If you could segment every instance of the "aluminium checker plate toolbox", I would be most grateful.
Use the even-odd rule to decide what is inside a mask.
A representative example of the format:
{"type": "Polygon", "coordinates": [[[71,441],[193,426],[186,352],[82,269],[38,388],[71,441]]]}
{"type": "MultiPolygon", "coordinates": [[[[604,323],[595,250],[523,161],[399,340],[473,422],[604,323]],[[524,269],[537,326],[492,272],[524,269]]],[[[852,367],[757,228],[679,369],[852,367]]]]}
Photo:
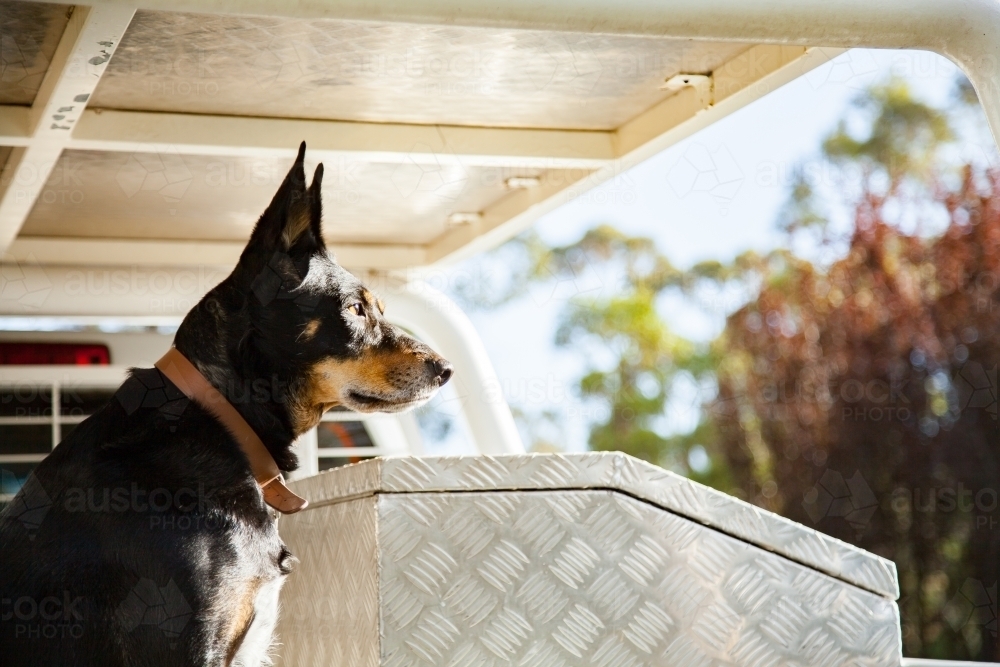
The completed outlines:
{"type": "Polygon", "coordinates": [[[276,662],[282,666],[391,667],[628,667],[646,665],[681,667],[874,666],[897,667],[901,662],[897,572],[891,562],[655,466],[618,453],[373,459],[294,482],[292,488],[312,501],[308,510],[280,519],[280,533],[300,561],[282,591],[276,662]]]}

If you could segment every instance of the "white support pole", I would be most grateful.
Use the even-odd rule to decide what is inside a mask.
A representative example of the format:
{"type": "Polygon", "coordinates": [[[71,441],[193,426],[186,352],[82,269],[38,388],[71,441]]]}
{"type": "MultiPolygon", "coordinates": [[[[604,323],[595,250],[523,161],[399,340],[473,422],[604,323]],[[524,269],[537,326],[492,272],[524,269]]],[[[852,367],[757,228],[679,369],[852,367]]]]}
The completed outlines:
{"type": "Polygon", "coordinates": [[[51,385],[51,408],[52,430],[52,448],[56,446],[62,441],[61,418],[61,384],[57,381],[51,385]]]}
{"type": "MultiPolygon", "coordinates": [[[[409,445],[406,432],[396,415],[379,415],[364,421],[365,427],[375,447],[389,455],[405,455],[413,453],[409,445]]],[[[359,448],[359,452],[363,452],[363,448],[359,448]]]]}
{"type": "Polygon", "coordinates": [[[61,154],[134,13],[134,7],[115,6],[75,7],[27,118],[18,119],[19,131],[29,135],[24,146],[11,154],[0,178],[0,254],[4,253],[16,236],[54,170],[61,154]]]}
{"type": "Polygon", "coordinates": [[[13,150],[0,176],[0,256],[4,253],[16,237],[53,170],[62,151],[62,146],[57,142],[46,141],[13,150]]]}
{"type": "Polygon", "coordinates": [[[404,438],[409,448],[409,454],[413,456],[423,455],[425,451],[423,444],[423,438],[416,416],[411,412],[394,415],[403,431],[404,438]]]}
{"type": "Polygon", "coordinates": [[[318,437],[317,428],[314,427],[299,437],[293,444],[293,450],[299,460],[299,469],[289,475],[289,479],[292,480],[312,476],[318,474],[319,470],[318,465],[318,437]]]}
{"type": "Polygon", "coordinates": [[[455,367],[453,382],[480,454],[524,453],[524,448],[509,408],[503,396],[498,379],[477,332],[468,318],[451,299],[419,280],[401,285],[379,285],[376,289],[385,302],[387,318],[399,325],[409,329],[448,359],[455,367]]]}

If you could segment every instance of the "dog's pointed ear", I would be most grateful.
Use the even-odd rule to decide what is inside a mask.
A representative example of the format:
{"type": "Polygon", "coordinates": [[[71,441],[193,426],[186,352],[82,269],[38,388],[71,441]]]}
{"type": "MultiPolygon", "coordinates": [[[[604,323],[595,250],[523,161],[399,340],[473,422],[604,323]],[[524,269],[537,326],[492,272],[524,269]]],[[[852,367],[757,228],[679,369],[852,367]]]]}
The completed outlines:
{"type": "Polygon", "coordinates": [[[313,236],[320,246],[325,248],[322,231],[322,204],[321,189],[324,172],[324,167],[321,162],[315,170],[312,182],[309,188],[309,198],[311,218],[310,225],[311,231],[313,236]]]}
{"type": "Polygon", "coordinates": [[[307,190],[305,180],[304,161],[306,144],[302,141],[295,161],[271,202],[256,224],[244,253],[269,257],[276,252],[296,256],[305,253],[311,254],[324,246],[321,231],[321,198],[322,164],[317,170],[312,184],[307,190]]]}

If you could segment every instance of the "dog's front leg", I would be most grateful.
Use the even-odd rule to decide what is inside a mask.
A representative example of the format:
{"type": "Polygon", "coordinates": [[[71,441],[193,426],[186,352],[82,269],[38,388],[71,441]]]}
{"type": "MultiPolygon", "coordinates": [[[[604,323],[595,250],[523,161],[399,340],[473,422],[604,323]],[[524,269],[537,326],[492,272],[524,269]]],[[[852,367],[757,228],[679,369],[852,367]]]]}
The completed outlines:
{"type": "Polygon", "coordinates": [[[231,663],[232,667],[258,667],[271,664],[270,653],[274,644],[274,632],[277,624],[279,608],[279,595],[286,576],[282,575],[259,586],[253,598],[252,612],[241,634],[234,643],[231,663]]]}

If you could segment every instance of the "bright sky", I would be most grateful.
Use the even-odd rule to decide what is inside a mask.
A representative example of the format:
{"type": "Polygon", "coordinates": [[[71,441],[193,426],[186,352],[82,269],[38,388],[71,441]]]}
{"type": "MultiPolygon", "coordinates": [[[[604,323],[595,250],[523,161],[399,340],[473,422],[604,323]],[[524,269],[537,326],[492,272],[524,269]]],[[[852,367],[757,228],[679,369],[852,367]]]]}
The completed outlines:
{"type": "MultiPolygon", "coordinates": [[[[744,108],[540,219],[535,227],[546,241],[562,245],[576,240],[589,228],[605,222],[631,234],[651,236],[675,265],[683,268],[705,259],[726,260],[747,249],[767,250],[783,242],[775,230],[775,219],[786,198],[794,166],[816,157],[822,138],[834,128],[852,100],[861,90],[894,74],[907,80],[918,98],[943,105],[952,94],[957,68],[945,59],[932,53],[911,51],[852,50],[744,108]]],[[[558,438],[570,452],[586,449],[587,423],[595,417],[574,395],[573,386],[582,368],[576,356],[553,347],[558,312],[570,296],[604,287],[597,275],[553,289],[540,290],[497,311],[470,313],[492,360],[509,402],[532,413],[549,408],[565,415],[558,438]]],[[[721,299],[711,306],[715,316],[679,300],[667,304],[664,314],[675,331],[692,339],[709,340],[721,330],[725,314],[738,304],[721,299]]],[[[664,418],[664,430],[675,432],[695,427],[698,399],[695,393],[664,418]]],[[[459,432],[433,449],[451,451],[461,447],[459,432]]],[[[992,146],[970,145],[963,149],[993,156],[992,146]]],[[[469,264],[453,267],[453,273],[471,270],[469,264]]]]}

